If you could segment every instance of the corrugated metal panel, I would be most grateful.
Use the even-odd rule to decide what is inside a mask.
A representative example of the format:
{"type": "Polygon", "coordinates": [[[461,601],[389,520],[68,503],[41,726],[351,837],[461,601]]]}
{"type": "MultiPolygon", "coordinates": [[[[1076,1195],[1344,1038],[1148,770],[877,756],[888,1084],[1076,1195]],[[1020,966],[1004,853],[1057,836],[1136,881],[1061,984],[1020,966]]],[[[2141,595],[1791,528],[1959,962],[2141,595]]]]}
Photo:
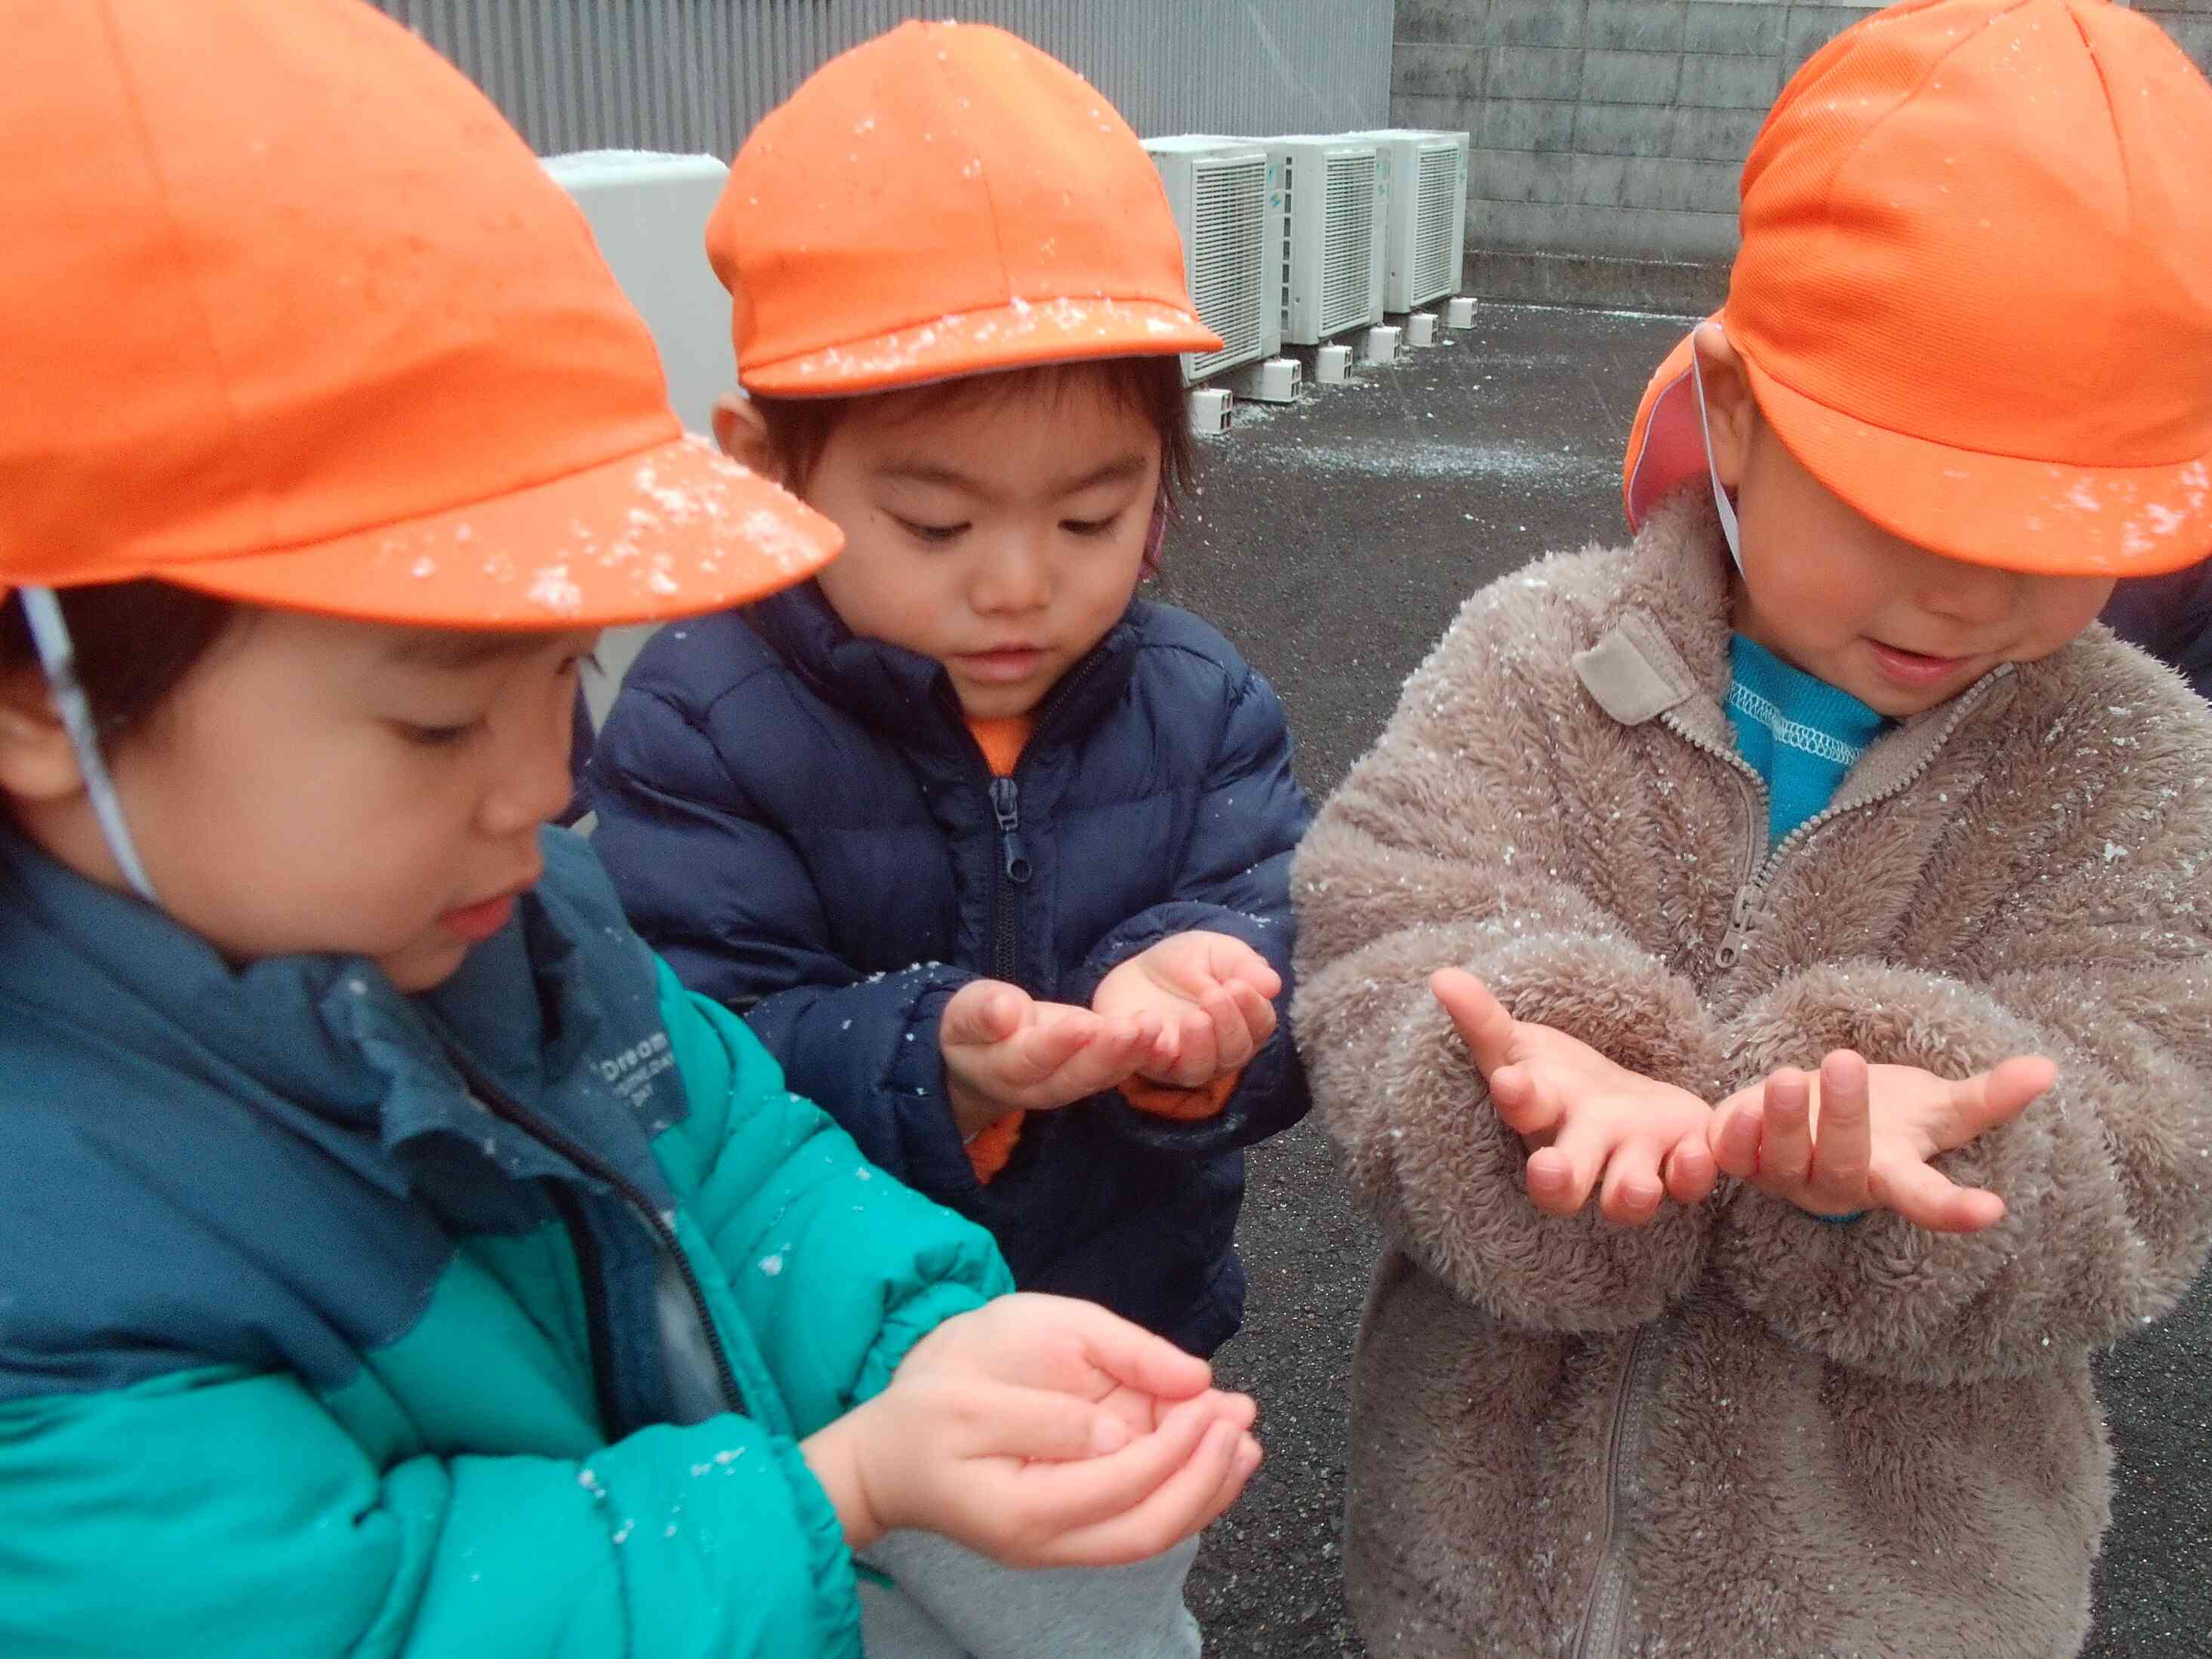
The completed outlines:
{"type": "Polygon", "coordinates": [[[1377,127],[1388,122],[1394,0],[971,0],[915,3],[909,0],[377,0],[483,85],[541,154],[620,147],[731,155],[755,121],[825,58],[910,16],[956,16],[1009,27],[1069,63],[1106,94],[1139,133],[1337,131],[1377,127]]]}

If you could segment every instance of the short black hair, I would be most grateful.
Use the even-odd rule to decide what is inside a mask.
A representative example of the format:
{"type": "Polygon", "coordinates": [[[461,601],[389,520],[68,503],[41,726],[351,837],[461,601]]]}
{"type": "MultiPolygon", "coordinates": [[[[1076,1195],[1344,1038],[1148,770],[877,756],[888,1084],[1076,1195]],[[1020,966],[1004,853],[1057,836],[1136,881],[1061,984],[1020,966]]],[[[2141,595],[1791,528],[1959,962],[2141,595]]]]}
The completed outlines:
{"type": "Polygon", "coordinates": [[[863,410],[904,417],[976,404],[1033,389],[1055,398],[1072,385],[1087,381],[1100,386],[1114,404],[1143,415],[1161,446],[1163,497],[1171,515],[1194,483],[1197,459],[1180,358],[1148,355],[1063,362],[994,372],[878,392],[814,398],[752,397],[769,445],[787,480],[801,489],[837,429],[863,410]]]}
{"type": "MultiPolygon", "coordinates": [[[[70,587],[58,592],[58,602],[74,642],[77,672],[100,738],[118,741],[138,731],[241,612],[237,604],[155,579],[70,587]]],[[[0,672],[9,674],[41,665],[19,592],[10,592],[0,607],[0,672]]]]}

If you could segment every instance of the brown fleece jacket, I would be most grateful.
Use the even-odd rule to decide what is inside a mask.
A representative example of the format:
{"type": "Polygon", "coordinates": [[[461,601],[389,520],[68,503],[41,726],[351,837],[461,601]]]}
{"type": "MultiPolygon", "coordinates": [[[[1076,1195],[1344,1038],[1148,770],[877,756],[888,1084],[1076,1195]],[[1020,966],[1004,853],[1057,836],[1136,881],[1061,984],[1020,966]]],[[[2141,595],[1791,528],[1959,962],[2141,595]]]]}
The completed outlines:
{"type": "Polygon", "coordinates": [[[2107,1519],[2111,1459],[2087,1355],[2168,1310],[2203,1260],[2212,1224],[2212,714],[2168,672],[2096,628],[2044,663],[2005,669],[1878,741],[1824,812],[1770,854],[1761,788],[1736,760],[1726,717],[1728,592],[1718,527],[1691,492],[1656,514],[1632,549],[1550,558],[1477,594],[1408,684],[1392,723],[1322,814],[1297,859],[1299,1032],[1316,1098],[1350,1176],[1389,1231],[1358,1340],[1345,1560],[1351,1603],[1376,1656],[1696,1656],[1698,1659],[2073,1656],[2087,1630],[2090,1566],[2107,1519]],[[1481,975],[1516,1016],[1568,1030],[1624,1064],[1709,1098],[1838,1046],[1956,1078],[2025,1051],[2051,1055],[2061,1081],[2021,1118],[1940,1161],[1954,1178],[2000,1192],[2008,1214],[1983,1235],[1940,1237],[1883,1212],[1838,1227],[1735,1183],[1640,1231],[1538,1212],[1523,1193],[1524,1158],[1425,981],[1444,964],[1481,975]]]}

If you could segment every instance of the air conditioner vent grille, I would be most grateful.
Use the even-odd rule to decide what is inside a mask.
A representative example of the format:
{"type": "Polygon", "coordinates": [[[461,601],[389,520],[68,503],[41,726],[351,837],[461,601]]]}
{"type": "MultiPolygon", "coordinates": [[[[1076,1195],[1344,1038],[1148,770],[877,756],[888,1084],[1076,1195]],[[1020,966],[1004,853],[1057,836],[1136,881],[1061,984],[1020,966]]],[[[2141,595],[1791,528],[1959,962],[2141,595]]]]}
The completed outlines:
{"type": "Polygon", "coordinates": [[[1262,355],[1267,309],[1273,299],[1265,291],[1267,163],[1257,157],[1237,162],[1198,166],[1193,177],[1193,299],[1201,320],[1224,341],[1221,351],[1188,357],[1187,372],[1194,380],[1262,355]]]}
{"type": "Polygon", "coordinates": [[[1374,250],[1373,242],[1377,163],[1372,154],[1329,156],[1326,167],[1324,244],[1320,332],[1325,337],[1370,319],[1371,313],[1374,250]]]}
{"type": "Polygon", "coordinates": [[[1419,155],[1415,205],[1415,252],[1411,301],[1418,306],[1454,291],[1458,285],[1462,250],[1455,245],[1453,230],[1462,185],[1456,146],[1440,146],[1423,149],[1419,155]]]}

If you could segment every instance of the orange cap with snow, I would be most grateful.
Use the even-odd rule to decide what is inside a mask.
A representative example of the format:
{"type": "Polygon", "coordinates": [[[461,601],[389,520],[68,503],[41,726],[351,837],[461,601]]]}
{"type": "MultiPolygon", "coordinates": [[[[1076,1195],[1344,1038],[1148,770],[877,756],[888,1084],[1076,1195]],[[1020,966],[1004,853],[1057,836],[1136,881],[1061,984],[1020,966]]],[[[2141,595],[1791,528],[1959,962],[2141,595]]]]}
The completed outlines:
{"type": "Polygon", "coordinates": [[[741,382],[750,392],[781,396],[847,395],[1044,362],[1218,349],[1222,341],[1197,318],[1186,285],[1181,240],[1156,169],[1135,135],[1101,94],[1066,66],[1005,30],[975,24],[908,22],[828,62],[759,125],[737,155],[707,236],[708,254],[734,300],[733,333],[741,382]]]}
{"type": "Polygon", "coordinates": [[[0,586],[53,587],[153,576],[242,601],[412,624],[548,629],[639,620],[717,609],[802,579],[837,550],[836,529],[769,483],[680,435],[650,338],[597,252],[582,216],[480,93],[402,27],[354,0],[0,0],[0,222],[8,230],[0,280],[0,586]]]}
{"type": "MultiPolygon", "coordinates": [[[[1754,143],[1742,176],[1741,245],[1721,321],[1746,365],[1763,416],[1806,469],[1861,514],[1919,546],[1963,560],[2034,573],[2133,576],[2179,568],[2212,554],[2212,88],[2157,24],[2102,0],[1907,0],[1852,26],[1812,58],[1784,90],[1754,143]]],[[[1634,423],[1623,477],[1632,524],[1670,488],[1705,470],[1686,339],[1653,377],[1634,423]]]]}

